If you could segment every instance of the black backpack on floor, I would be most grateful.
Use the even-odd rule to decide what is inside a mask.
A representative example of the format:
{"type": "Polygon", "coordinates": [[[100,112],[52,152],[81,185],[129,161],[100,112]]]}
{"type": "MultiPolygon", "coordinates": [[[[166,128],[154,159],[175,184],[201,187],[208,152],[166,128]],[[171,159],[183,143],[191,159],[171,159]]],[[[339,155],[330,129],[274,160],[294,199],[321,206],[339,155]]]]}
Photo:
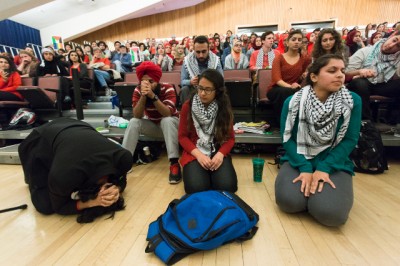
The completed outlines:
{"type": "Polygon", "coordinates": [[[161,142],[149,141],[138,141],[136,148],[133,155],[133,162],[137,164],[145,164],[150,163],[158,159],[161,153],[162,148],[162,144],[161,142]],[[148,147],[150,151],[150,156],[145,156],[143,148],[148,147]]]}
{"type": "Polygon", "coordinates": [[[376,127],[369,121],[362,121],[359,139],[357,144],[355,148],[350,155],[350,159],[354,162],[354,171],[363,173],[374,174],[382,173],[386,170],[388,170],[387,160],[386,159],[382,139],[380,133],[376,127]]]}

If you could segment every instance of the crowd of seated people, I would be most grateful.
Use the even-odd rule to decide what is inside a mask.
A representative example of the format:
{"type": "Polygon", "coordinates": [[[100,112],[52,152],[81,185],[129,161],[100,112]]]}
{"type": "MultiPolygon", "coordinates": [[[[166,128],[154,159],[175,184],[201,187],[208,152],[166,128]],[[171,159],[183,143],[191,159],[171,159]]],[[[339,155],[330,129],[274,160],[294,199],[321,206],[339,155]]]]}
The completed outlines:
{"type": "MultiPolygon", "coordinates": [[[[216,55],[223,69],[248,69],[253,72],[254,81],[258,69],[272,68],[273,76],[277,77],[278,72],[283,70],[274,69],[273,62],[278,58],[288,66],[299,63],[297,59],[292,62],[287,55],[293,51],[299,49],[300,53],[293,53],[294,57],[301,58],[303,65],[295,75],[289,70],[278,74],[286,79],[290,78],[294,86],[300,87],[306,73],[306,65],[325,54],[340,54],[348,63],[349,57],[366,47],[372,47],[383,38],[387,38],[400,27],[399,21],[391,27],[386,22],[378,24],[369,23],[363,31],[356,27],[351,29],[343,28],[340,32],[334,29],[315,29],[307,33],[305,30],[300,31],[303,40],[298,40],[291,51],[289,37],[293,29],[278,35],[271,32],[259,36],[255,33],[238,35],[229,30],[224,34],[208,34],[208,50],[216,55]],[[283,61],[279,55],[283,55],[283,61]]],[[[88,69],[93,68],[97,94],[114,95],[110,85],[116,79],[122,78],[125,73],[134,71],[136,66],[145,61],[151,61],[160,66],[163,71],[173,71],[175,66],[181,67],[184,63],[187,56],[194,52],[194,41],[197,36],[186,36],[178,41],[174,35],[169,39],[159,41],[154,38],[148,38],[141,42],[131,41],[108,43],[104,41],[94,41],[81,47],[66,43],[64,49],[60,49],[47,57],[54,57],[54,63],[58,66],[48,73],[42,73],[44,69],[49,70],[49,61],[44,58],[41,63],[28,46],[14,57],[18,73],[23,77],[44,76],[48,74],[66,77],[71,76],[69,70],[72,65],[82,71],[84,63],[88,69]],[[70,52],[77,52],[79,60],[71,63],[70,52]],[[137,57],[136,59],[131,51],[132,47],[138,47],[137,57]]],[[[279,80],[273,80],[274,84],[270,84],[271,90],[268,98],[279,111],[287,95],[279,97],[279,104],[273,94],[273,87],[279,85],[279,80]]],[[[69,85],[63,85],[62,91],[64,101],[69,102],[71,98],[69,85]]],[[[87,88],[87,78],[80,77],[82,83],[86,83],[81,87],[87,88]]],[[[345,80],[350,82],[353,76],[358,79],[359,75],[348,75],[345,80]]],[[[288,88],[292,86],[286,82],[281,88],[288,88]]]]}
{"type": "MultiPolygon", "coordinates": [[[[283,166],[275,182],[276,202],[283,211],[290,213],[307,211],[320,223],[330,226],[338,226],[345,223],[353,203],[351,176],[354,170],[348,155],[357,143],[361,119],[372,119],[369,107],[369,96],[373,94],[396,98],[400,97],[400,32],[397,27],[391,31],[384,22],[375,29],[371,24],[365,34],[357,28],[347,31],[345,40],[336,29],[316,29],[308,33],[294,28],[278,36],[271,32],[266,32],[260,37],[255,34],[238,36],[227,30],[225,43],[220,42],[221,34],[186,37],[180,42],[173,36],[168,40],[159,43],[150,38],[144,42],[114,42],[114,48],[109,48],[105,41],[95,42],[81,50],[67,47],[56,54],[54,50],[48,47],[42,49],[43,59],[37,66],[35,76],[56,75],[67,81],[62,89],[63,101],[69,101],[71,71],[77,68],[82,85],[87,78],[87,68],[92,68],[101,89],[111,96],[109,83],[117,74],[135,71],[140,84],[135,88],[133,95],[133,115],[123,139],[123,147],[133,153],[140,133],[164,135],[170,164],[169,183],[176,184],[183,180],[185,192],[190,193],[212,189],[220,189],[235,192],[238,188],[237,175],[229,155],[234,143],[233,114],[224,83],[224,69],[248,69],[255,72],[261,69],[271,69],[272,78],[267,97],[271,102],[280,126],[286,153],[283,166]],[[177,97],[171,85],[160,83],[163,72],[172,71],[175,64],[181,66],[181,113],[176,109],[177,97]],[[179,143],[183,149],[183,155],[179,156],[179,143]],[[142,63],[137,65],[135,59],[142,63]],[[345,85],[345,77],[349,83],[345,85]]],[[[20,72],[29,75],[35,59],[30,53],[21,51],[19,69],[14,64],[12,58],[0,55],[0,97],[17,100],[22,100],[14,88],[21,83],[20,72]]]]}

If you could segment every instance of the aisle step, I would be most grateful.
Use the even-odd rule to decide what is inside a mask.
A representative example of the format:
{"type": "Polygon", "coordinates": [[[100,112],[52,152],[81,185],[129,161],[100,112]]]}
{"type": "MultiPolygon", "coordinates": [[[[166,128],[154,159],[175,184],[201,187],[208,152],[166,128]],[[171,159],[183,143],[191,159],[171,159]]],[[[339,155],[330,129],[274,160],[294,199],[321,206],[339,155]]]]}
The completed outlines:
{"type": "Polygon", "coordinates": [[[0,148],[0,164],[21,164],[18,153],[18,148],[19,144],[14,144],[16,145],[11,145],[6,147],[0,148]]]}

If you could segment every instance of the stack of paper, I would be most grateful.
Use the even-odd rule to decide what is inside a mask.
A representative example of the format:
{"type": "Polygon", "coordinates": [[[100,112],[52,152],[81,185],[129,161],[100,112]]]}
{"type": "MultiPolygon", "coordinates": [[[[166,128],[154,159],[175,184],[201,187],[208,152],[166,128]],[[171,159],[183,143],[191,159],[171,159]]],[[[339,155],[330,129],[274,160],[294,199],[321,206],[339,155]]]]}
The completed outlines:
{"type": "Polygon", "coordinates": [[[270,127],[270,126],[267,122],[263,121],[257,123],[251,122],[239,122],[234,125],[234,130],[243,130],[244,132],[260,134],[264,134],[270,127]]]}

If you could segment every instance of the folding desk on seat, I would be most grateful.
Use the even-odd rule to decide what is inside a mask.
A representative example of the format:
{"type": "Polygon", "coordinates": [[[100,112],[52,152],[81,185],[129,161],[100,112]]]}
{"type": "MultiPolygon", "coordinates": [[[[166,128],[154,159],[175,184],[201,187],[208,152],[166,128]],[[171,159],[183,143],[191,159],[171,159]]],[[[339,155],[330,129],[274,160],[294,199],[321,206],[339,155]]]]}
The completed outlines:
{"type": "MultiPolygon", "coordinates": [[[[0,116],[0,124],[4,125],[9,122],[9,121],[14,113],[20,108],[27,107],[29,107],[29,102],[25,100],[23,101],[0,101],[0,109],[2,110],[2,114],[0,116]]],[[[34,85],[35,79],[30,77],[25,77],[27,78],[22,78],[22,85],[25,86],[30,86],[34,85]]]]}
{"type": "Polygon", "coordinates": [[[55,76],[49,77],[38,77],[38,86],[21,86],[17,88],[17,91],[23,95],[25,99],[29,102],[30,107],[33,109],[57,109],[61,117],[62,113],[61,94],[59,93],[61,86],[61,77],[55,76]]]}
{"type": "Polygon", "coordinates": [[[225,70],[224,73],[225,86],[227,90],[227,94],[229,95],[230,99],[231,105],[234,110],[239,108],[244,109],[251,110],[251,120],[255,120],[254,113],[254,99],[252,82],[249,70],[245,69],[240,70],[225,70]]]}
{"type": "Polygon", "coordinates": [[[132,98],[134,89],[138,86],[140,82],[137,78],[136,72],[125,73],[125,80],[122,82],[116,82],[114,85],[114,89],[116,92],[118,96],[119,100],[119,113],[120,117],[123,117],[123,109],[133,108],[132,107],[132,98]]]}
{"type": "Polygon", "coordinates": [[[162,73],[162,77],[161,78],[160,83],[167,83],[173,86],[177,97],[177,101],[176,106],[178,107],[181,105],[179,96],[181,87],[181,72],[179,71],[166,71],[162,73]]]}
{"type": "Polygon", "coordinates": [[[271,104],[266,95],[269,89],[270,83],[271,85],[272,74],[272,70],[268,69],[259,69],[257,72],[257,80],[255,84],[257,99],[256,97],[256,102],[258,106],[263,106],[271,104]]]}

